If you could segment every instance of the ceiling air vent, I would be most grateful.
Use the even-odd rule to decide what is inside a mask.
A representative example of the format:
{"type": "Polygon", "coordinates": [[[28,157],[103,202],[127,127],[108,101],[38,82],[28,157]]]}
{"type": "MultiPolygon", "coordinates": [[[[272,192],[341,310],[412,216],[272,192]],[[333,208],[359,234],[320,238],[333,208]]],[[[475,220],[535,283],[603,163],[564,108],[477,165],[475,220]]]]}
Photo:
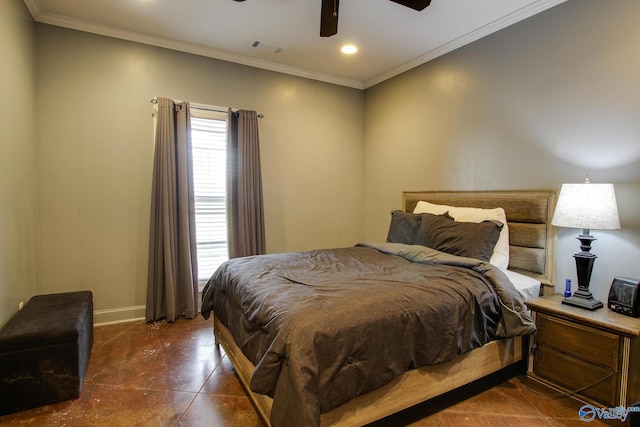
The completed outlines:
{"type": "Polygon", "coordinates": [[[250,46],[259,50],[278,54],[284,51],[285,47],[266,42],[257,40],[251,43],[250,46]]]}

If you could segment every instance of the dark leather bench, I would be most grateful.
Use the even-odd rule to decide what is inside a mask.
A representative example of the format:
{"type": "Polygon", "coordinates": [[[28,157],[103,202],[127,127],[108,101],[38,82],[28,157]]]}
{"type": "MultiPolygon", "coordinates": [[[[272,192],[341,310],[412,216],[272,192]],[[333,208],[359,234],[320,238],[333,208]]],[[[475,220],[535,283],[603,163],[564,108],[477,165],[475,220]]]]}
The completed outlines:
{"type": "Polygon", "coordinates": [[[91,291],[73,292],[33,296],[27,304],[10,319],[0,332],[0,411],[0,415],[80,397],[93,343],[93,300],[91,291]]]}

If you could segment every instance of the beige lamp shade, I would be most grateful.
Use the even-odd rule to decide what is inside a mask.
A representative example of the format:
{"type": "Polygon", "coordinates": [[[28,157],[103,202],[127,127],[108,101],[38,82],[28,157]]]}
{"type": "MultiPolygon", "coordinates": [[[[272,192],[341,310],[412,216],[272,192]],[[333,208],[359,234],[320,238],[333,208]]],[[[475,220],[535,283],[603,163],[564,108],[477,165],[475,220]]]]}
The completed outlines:
{"type": "Polygon", "coordinates": [[[587,183],[563,184],[561,188],[551,225],[562,227],[585,229],[620,229],[620,224],[614,187],[613,184],[587,183]]]}

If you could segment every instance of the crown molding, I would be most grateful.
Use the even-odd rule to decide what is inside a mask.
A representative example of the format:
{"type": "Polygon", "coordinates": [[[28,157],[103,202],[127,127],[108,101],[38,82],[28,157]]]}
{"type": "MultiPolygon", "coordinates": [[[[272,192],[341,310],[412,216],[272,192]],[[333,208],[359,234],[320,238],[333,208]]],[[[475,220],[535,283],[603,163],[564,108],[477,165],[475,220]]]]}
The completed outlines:
{"type": "Polygon", "coordinates": [[[40,13],[39,7],[37,5],[35,1],[36,0],[24,0],[24,3],[34,19],[35,20],[36,18],[40,13]]]}
{"type": "Polygon", "coordinates": [[[187,43],[118,28],[75,19],[48,13],[39,13],[32,0],[24,0],[36,22],[72,29],[154,46],[193,54],[239,64],[295,76],[363,90],[363,82],[338,77],[308,70],[289,66],[236,54],[191,43],[187,43]]]}
{"type": "Polygon", "coordinates": [[[432,60],[436,58],[473,42],[543,11],[565,2],[567,0],[540,0],[479,28],[426,53],[387,72],[364,82],[364,89],[368,88],[432,60]]]}
{"type": "Polygon", "coordinates": [[[48,13],[41,13],[34,0],[23,0],[36,22],[48,24],[154,46],[194,54],[276,72],[338,85],[363,90],[403,73],[459,48],[550,8],[562,3],[568,0],[540,0],[464,35],[427,52],[403,64],[364,82],[348,79],[264,60],[249,57],[203,46],[145,34],[70,18],[48,13]]]}

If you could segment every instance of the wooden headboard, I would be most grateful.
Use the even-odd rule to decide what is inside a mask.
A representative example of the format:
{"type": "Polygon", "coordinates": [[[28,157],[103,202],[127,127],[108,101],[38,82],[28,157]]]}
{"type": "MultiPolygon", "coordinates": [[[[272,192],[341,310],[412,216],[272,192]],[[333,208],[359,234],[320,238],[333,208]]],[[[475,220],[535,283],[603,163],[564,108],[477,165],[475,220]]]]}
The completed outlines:
{"type": "Polygon", "coordinates": [[[402,197],[403,211],[412,212],[418,201],[423,200],[431,203],[465,207],[490,208],[502,207],[505,211],[509,230],[509,241],[510,245],[509,258],[509,269],[534,277],[543,284],[542,294],[554,293],[554,282],[557,234],[555,227],[551,226],[551,221],[557,198],[557,190],[522,190],[520,191],[435,191],[403,192],[402,197]]]}

